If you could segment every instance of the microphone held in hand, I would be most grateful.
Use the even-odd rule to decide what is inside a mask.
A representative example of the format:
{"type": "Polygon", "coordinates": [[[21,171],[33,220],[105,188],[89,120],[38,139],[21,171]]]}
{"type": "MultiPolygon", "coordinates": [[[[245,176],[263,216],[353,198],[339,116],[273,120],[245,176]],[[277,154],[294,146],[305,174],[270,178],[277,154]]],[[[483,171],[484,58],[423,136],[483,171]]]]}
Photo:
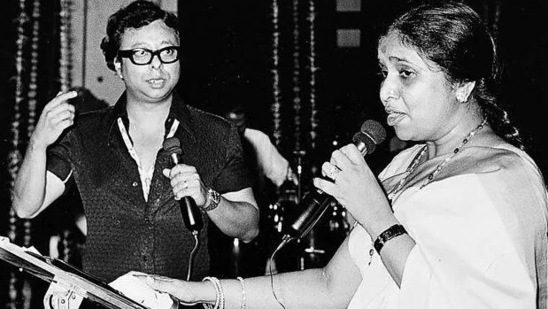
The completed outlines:
{"type": "MultiPolygon", "coordinates": [[[[199,209],[194,200],[188,196],[184,196],[179,202],[182,215],[184,223],[188,230],[194,233],[199,233],[203,226],[203,222],[201,214],[199,209]]],[[[180,160],[180,156],[182,155],[182,150],[179,139],[175,137],[170,137],[165,140],[163,144],[163,148],[170,156],[174,165],[179,164],[180,160]]]]}
{"type": "MultiPolygon", "coordinates": [[[[331,203],[333,197],[317,189],[308,193],[303,199],[299,205],[299,209],[305,209],[302,213],[286,231],[286,238],[301,238],[307,235],[310,231],[320,219],[331,203]]],[[[383,142],[386,137],[386,132],[380,123],[373,120],[366,120],[363,124],[360,131],[353,136],[353,142],[356,146],[363,156],[370,154],[375,150],[377,145],[383,142]]]]}

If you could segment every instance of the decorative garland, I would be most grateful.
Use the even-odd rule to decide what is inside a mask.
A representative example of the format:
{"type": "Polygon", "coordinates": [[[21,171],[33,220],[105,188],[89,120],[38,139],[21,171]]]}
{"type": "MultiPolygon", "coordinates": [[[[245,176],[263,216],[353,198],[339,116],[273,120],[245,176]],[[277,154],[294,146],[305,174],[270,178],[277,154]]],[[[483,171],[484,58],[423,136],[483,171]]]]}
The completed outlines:
{"type": "MultiPolygon", "coordinates": [[[[8,295],[9,299],[8,303],[5,308],[16,309],[20,293],[19,292],[21,286],[18,274],[14,271],[10,271],[10,275],[8,291],[8,295]]],[[[14,211],[10,208],[10,214],[8,236],[12,242],[15,237],[17,228],[17,219],[14,211]]]]}
{"type": "MultiPolygon", "coordinates": [[[[30,76],[28,96],[28,131],[27,129],[28,139],[29,139],[35,127],[36,116],[37,98],[37,91],[38,63],[39,35],[39,31],[40,5],[40,1],[36,0],[33,3],[33,10],[32,14],[33,22],[32,28],[31,49],[31,61],[30,76]]],[[[26,246],[30,245],[30,238],[29,243],[25,243],[26,246]]]]}
{"type": "Polygon", "coordinates": [[[60,13],[60,56],[59,65],[60,83],[61,91],[65,92],[69,90],[72,82],[71,73],[72,56],[70,50],[71,41],[70,36],[70,15],[71,0],[61,0],[60,13]]]}
{"type": "MultiPolygon", "coordinates": [[[[294,120],[293,118],[294,130],[294,151],[301,151],[302,129],[301,113],[302,105],[301,72],[301,54],[300,41],[301,37],[299,24],[300,20],[299,15],[299,0],[292,0],[292,16],[293,26],[292,35],[293,51],[292,55],[293,59],[292,81],[294,120]]],[[[272,0],[272,20],[273,26],[272,49],[272,60],[273,66],[271,70],[273,80],[272,84],[273,90],[273,103],[271,107],[273,119],[273,136],[275,144],[279,146],[282,138],[281,123],[282,122],[281,107],[282,93],[280,83],[280,57],[279,53],[280,43],[280,8],[277,0],[272,0]]],[[[316,72],[318,68],[316,65],[316,46],[315,27],[316,9],[314,0],[309,0],[308,14],[309,30],[309,46],[310,54],[308,58],[310,62],[310,78],[309,82],[310,90],[310,131],[311,147],[315,149],[316,145],[318,124],[318,112],[316,104],[316,72]]]]}
{"type": "Polygon", "coordinates": [[[279,8],[277,0],[273,0],[272,5],[272,17],[273,27],[272,50],[273,66],[271,70],[273,79],[273,102],[271,108],[272,113],[273,117],[273,137],[275,145],[279,147],[281,140],[281,120],[280,107],[281,95],[280,86],[279,63],[279,39],[280,35],[279,28],[279,8]]]}
{"type": "MultiPolygon", "coordinates": [[[[301,41],[303,38],[301,34],[300,23],[300,9],[298,0],[293,0],[291,4],[292,19],[293,29],[291,30],[292,36],[292,55],[291,88],[292,94],[293,124],[294,128],[293,137],[293,151],[297,152],[303,150],[303,135],[302,110],[303,106],[302,71],[303,66],[302,59],[301,41]]],[[[282,120],[281,107],[283,95],[281,90],[280,65],[280,8],[278,0],[272,0],[272,21],[273,25],[272,50],[272,60],[273,66],[271,70],[273,82],[273,102],[271,108],[273,120],[273,138],[276,145],[280,145],[283,133],[281,127],[282,120]]],[[[317,10],[314,0],[309,0],[308,5],[308,42],[309,55],[306,57],[309,62],[309,79],[308,84],[309,88],[310,112],[309,118],[310,124],[310,129],[309,136],[312,150],[316,148],[316,143],[318,135],[318,128],[319,124],[316,89],[317,85],[317,80],[316,73],[318,69],[316,62],[316,35],[315,31],[317,10]]]]}
{"type": "MultiPolygon", "coordinates": [[[[72,86],[72,79],[71,70],[72,66],[71,39],[71,12],[72,0],[61,0],[59,16],[60,16],[59,35],[60,52],[59,63],[59,72],[60,90],[64,92],[68,91],[72,86]]],[[[59,258],[68,263],[69,264],[73,254],[74,244],[72,240],[72,231],[69,229],[64,229],[59,236],[60,242],[56,245],[62,250],[58,250],[59,258]]]]}
{"type": "MultiPolygon", "coordinates": [[[[18,18],[16,48],[16,57],[15,61],[16,75],[15,93],[14,112],[10,130],[12,136],[11,141],[11,149],[8,156],[9,162],[9,173],[11,177],[10,186],[12,189],[17,174],[19,163],[21,160],[21,154],[19,149],[21,112],[21,104],[24,100],[23,95],[24,91],[23,90],[24,85],[23,76],[24,71],[23,64],[23,52],[26,39],[24,27],[29,18],[28,17],[25,11],[25,0],[19,0],[19,6],[20,12],[18,18]]],[[[12,219],[15,214],[10,210],[10,224],[8,234],[11,242],[15,241],[16,233],[16,227],[12,219]]]]}
{"type": "MultiPolygon", "coordinates": [[[[39,42],[40,18],[40,0],[34,0],[33,3],[32,17],[31,52],[30,50],[31,58],[30,63],[31,63],[29,83],[28,100],[27,134],[27,140],[30,140],[30,136],[35,129],[36,117],[37,95],[37,91],[38,87],[37,83],[38,71],[39,42]]],[[[28,279],[24,279],[21,288],[23,300],[23,309],[31,308],[31,304],[33,293],[31,283],[28,279]]],[[[32,224],[30,220],[23,220],[23,245],[26,247],[30,247],[32,238],[32,224]]]]}
{"type": "Polygon", "coordinates": [[[310,0],[309,3],[309,50],[310,54],[309,58],[310,64],[310,79],[309,83],[310,87],[309,92],[310,90],[310,134],[311,146],[312,150],[316,148],[316,144],[318,124],[318,113],[316,103],[316,72],[318,68],[316,66],[315,27],[316,10],[314,0],[310,0]]]}
{"type": "MultiPolygon", "coordinates": [[[[19,0],[19,9],[16,27],[17,32],[15,66],[15,88],[12,120],[10,125],[11,143],[8,158],[9,188],[12,194],[22,157],[22,139],[29,140],[31,135],[34,131],[37,117],[38,93],[38,77],[40,38],[40,0],[32,0],[32,14],[27,14],[29,0],[19,0]],[[28,59],[29,66],[25,66],[25,59],[28,59]],[[26,132],[26,136],[21,136],[26,132]]],[[[65,91],[69,89],[71,81],[70,76],[71,61],[70,57],[69,22],[71,0],[61,0],[60,21],[60,73],[61,90],[65,91]]],[[[33,301],[33,285],[31,281],[21,277],[19,272],[12,271],[9,278],[8,295],[8,302],[5,308],[30,308],[33,301]]],[[[31,220],[22,220],[18,218],[14,210],[10,206],[7,236],[11,242],[27,247],[31,246],[32,238],[32,227],[31,220]]]]}
{"type": "MultiPolygon", "coordinates": [[[[26,5],[25,0],[19,0],[19,13],[17,27],[16,53],[15,66],[16,71],[15,96],[13,115],[13,119],[10,126],[11,140],[11,148],[8,155],[10,182],[10,188],[13,189],[22,155],[20,150],[21,120],[21,104],[25,101],[24,94],[24,78],[25,70],[23,62],[24,56],[24,49],[28,38],[25,33],[25,26],[29,21],[29,17],[26,12],[26,5]]],[[[9,300],[6,307],[15,309],[22,298],[22,293],[19,293],[22,287],[22,283],[17,273],[12,271],[10,274],[8,293],[9,300]]],[[[17,242],[18,219],[14,210],[10,208],[9,218],[8,237],[13,244],[17,242]]],[[[25,233],[24,242],[30,241],[30,233],[26,233],[31,229],[25,225],[25,233]]]]}
{"type": "Polygon", "coordinates": [[[301,150],[301,114],[300,116],[301,108],[301,99],[300,76],[300,46],[299,41],[300,37],[299,20],[299,0],[292,0],[292,13],[294,29],[293,30],[293,72],[292,76],[294,97],[293,98],[293,107],[295,112],[294,119],[294,151],[298,151],[301,150]]]}
{"type": "Polygon", "coordinates": [[[494,12],[495,10],[494,16],[495,14],[492,26],[492,30],[494,38],[497,39],[499,38],[499,26],[501,15],[501,6],[502,4],[500,0],[495,2],[495,7],[494,12]]]}

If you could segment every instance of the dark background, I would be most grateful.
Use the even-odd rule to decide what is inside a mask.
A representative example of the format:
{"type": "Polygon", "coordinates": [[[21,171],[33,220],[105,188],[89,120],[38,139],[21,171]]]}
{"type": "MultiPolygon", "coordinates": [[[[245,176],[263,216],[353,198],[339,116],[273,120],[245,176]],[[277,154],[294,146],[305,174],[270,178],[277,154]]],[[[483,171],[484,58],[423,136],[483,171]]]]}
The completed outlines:
{"type": "MultiPolygon", "coordinates": [[[[271,2],[255,1],[227,1],[206,0],[202,1],[180,1],[179,5],[183,26],[183,40],[189,57],[181,88],[193,104],[220,113],[236,104],[242,104],[247,108],[251,125],[269,133],[272,128],[270,105],[272,101],[271,57],[272,43],[271,2]]],[[[356,131],[365,119],[375,119],[384,124],[384,117],[378,95],[379,85],[375,41],[378,27],[407,1],[362,1],[361,12],[335,12],[335,1],[318,1],[316,24],[318,76],[318,103],[321,116],[321,138],[328,146],[331,139],[345,139],[356,131]],[[337,48],[335,33],[336,29],[361,29],[361,46],[357,48],[337,48]]],[[[548,80],[546,73],[548,36],[544,30],[544,17],[548,11],[546,2],[541,0],[510,1],[494,0],[469,0],[470,4],[483,16],[496,38],[503,67],[501,102],[510,113],[510,119],[516,123],[528,141],[530,152],[543,171],[548,168],[546,138],[542,110],[547,98],[545,90],[548,80]]],[[[281,51],[282,57],[290,58],[292,49],[287,37],[293,25],[288,12],[280,18],[282,40],[281,51]]],[[[290,90],[286,84],[283,102],[286,106],[292,104],[290,90]]],[[[291,141],[286,144],[282,142],[281,149],[287,156],[292,157],[291,141]]],[[[282,79],[291,79],[291,71],[282,64],[282,79]]],[[[290,5],[291,1],[279,1],[281,16],[290,5]]]]}
{"type": "MultiPolygon", "coordinates": [[[[336,1],[315,1],[317,15],[315,20],[317,76],[316,99],[318,120],[317,137],[313,140],[309,134],[311,109],[307,102],[309,74],[306,32],[309,1],[299,1],[299,24],[301,31],[301,50],[299,61],[302,70],[300,86],[303,95],[302,108],[298,113],[294,111],[293,71],[293,37],[292,1],[280,0],[280,44],[279,49],[282,116],[282,134],[278,145],[281,153],[295,166],[298,160],[295,151],[304,151],[302,158],[305,185],[337,143],[347,143],[365,119],[374,119],[384,124],[385,120],[378,94],[379,85],[375,41],[378,27],[391,16],[396,8],[410,1],[384,0],[361,1],[361,12],[336,12],[336,1]],[[336,29],[361,29],[361,47],[347,48],[336,47],[336,29]],[[301,121],[299,125],[294,124],[296,118],[301,121]]],[[[273,125],[271,106],[273,102],[272,87],[272,2],[252,0],[180,0],[179,5],[182,26],[182,43],[185,54],[182,79],[179,88],[188,104],[221,114],[236,105],[244,106],[248,114],[248,125],[272,135],[273,125]]],[[[510,113],[510,118],[521,130],[528,142],[530,153],[544,174],[548,173],[547,140],[544,111],[548,102],[546,92],[548,81],[548,34],[543,30],[548,8],[545,0],[504,1],[500,0],[469,0],[470,4],[482,15],[495,35],[499,46],[499,54],[504,65],[501,101],[510,113]]],[[[15,147],[23,154],[26,146],[25,118],[19,124],[23,130],[17,146],[12,143],[13,136],[10,130],[14,121],[17,21],[19,14],[19,1],[12,0],[2,2],[0,14],[0,109],[0,156],[0,236],[6,236],[12,228],[17,233],[16,240],[21,243],[26,225],[23,220],[10,222],[10,191],[12,184],[10,152],[15,147]]],[[[58,64],[58,0],[41,1],[41,45],[39,49],[38,105],[39,109],[59,90],[58,64]]],[[[66,228],[71,220],[69,211],[54,210],[32,221],[31,235],[34,243],[46,250],[48,236],[66,228]]],[[[9,293],[8,284],[12,269],[0,262],[0,308],[15,305],[7,301],[9,293]]],[[[388,143],[384,143],[368,160],[375,170],[380,170],[392,155],[388,150],[388,143]]],[[[335,247],[339,242],[328,235],[315,240],[335,247]]],[[[28,308],[29,304],[22,301],[15,303],[16,308],[28,308]]],[[[23,65],[28,68],[28,57],[24,57],[23,65]]],[[[394,134],[388,128],[389,136],[394,134]]]]}

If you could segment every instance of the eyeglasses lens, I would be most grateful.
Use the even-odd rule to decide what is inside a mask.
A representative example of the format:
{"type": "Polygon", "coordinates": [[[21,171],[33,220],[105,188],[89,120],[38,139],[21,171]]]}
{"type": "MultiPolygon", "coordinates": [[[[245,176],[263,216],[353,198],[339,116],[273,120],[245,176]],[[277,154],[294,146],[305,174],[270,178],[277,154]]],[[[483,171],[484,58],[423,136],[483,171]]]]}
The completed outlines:
{"type": "Polygon", "coordinates": [[[139,65],[146,65],[151,63],[154,56],[158,56],[161,62],[165,64],[172,63],[178,60],[178,49],[175,47],[168,47],[156,51],[152,51],[144,49],[137,49],[133,50],[130,57],[133,63],[139,65]]]}

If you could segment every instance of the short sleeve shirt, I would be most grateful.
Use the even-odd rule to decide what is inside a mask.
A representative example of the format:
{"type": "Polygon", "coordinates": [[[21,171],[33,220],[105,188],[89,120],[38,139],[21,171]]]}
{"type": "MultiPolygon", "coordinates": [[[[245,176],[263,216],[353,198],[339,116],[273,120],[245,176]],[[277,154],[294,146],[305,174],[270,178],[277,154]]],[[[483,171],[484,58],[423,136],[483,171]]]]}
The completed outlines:
{"type": "MultiPolygon", "coordinates": [[[[161,148],[157,155],[148,200],[143,197],[137,163],[130,155],[117,125],[117,119],[121,117],[127,125],[126,98],[124,93],[115,105],[106,109],[79,115],[75,126],[65,133],[58,142],[48,149],[48,170],[66,182],[75,184],[81,196],[86,217],[88,230],[83,258],[83,267],[85,271],[101,280],[108,282],[132,270],[186,279],[188,260],[195,243],[194,237],[184,226],[179,204],[174,198],[169,179],[162,174],[163,169],[172,167],[171,157],[161,148]]],[[[180,139],[183,152],[180,163],[194,166],[205,184],[222,193],[237,191],[251,186],[249,176],[244,166],[242,146],[236,128],[223,118],[186,105],[175,93],[171,109],[165,125],[168,129],[175,118],[180,122],[174,136],[180,139]]],[[[204,226],[200,235],[200,245],[194,260],[193,278],[200,279],[208,273],[210,257],[207,253],[207,215],[203,214],[204,226]]]]}

